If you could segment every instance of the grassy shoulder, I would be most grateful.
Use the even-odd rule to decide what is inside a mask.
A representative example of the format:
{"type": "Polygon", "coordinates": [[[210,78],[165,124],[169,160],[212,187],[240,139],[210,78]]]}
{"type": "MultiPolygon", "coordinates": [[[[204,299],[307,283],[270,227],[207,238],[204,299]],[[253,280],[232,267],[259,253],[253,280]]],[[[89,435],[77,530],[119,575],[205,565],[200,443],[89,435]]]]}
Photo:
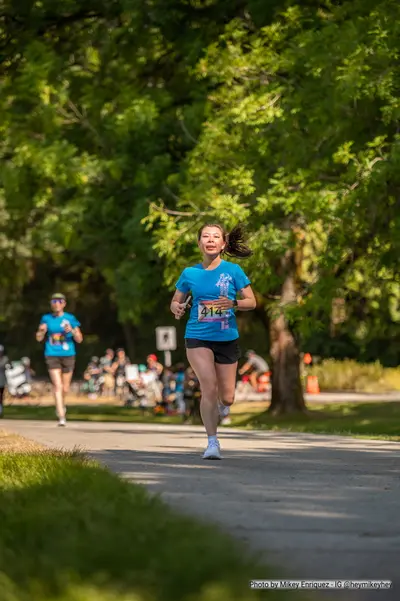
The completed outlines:
{"type": "Polygon", "coordinates": [[[16,434],[8,432],[0,428],[0,453],[30,452],[41,451],[44,447],[38,443],[26,439],[16,434]]]}
{"type": "Polygon", "coordinates": [[[287,416],[270,416],[266,411],[266,404],[262,407],[252,406],[248,403],[240,409],[240,405],[236,406],[236,411],[232,415],[232,425],[243,428],[267,430],[283,430],[295,432],[306,432],[320,434],[331,434],[344,435],[400,441],[400,402],[380,402],[356,403],[312,404],[306,414],[287,416]]]}
{"type": "MultiPolygon", "coordinates": [[[[233,405],[231,426],[252,429],[279,430],[298,432],[322,433],[379,438],[400,441],[400,402],[386,402],[310,404],[308,413],[300,415],[271,417],[266,411],[268,402],[252,402],[233,405]]],[[[151,412],[143,412],[137,409],[112,406],[75,405],[68,408],[68,419],[75,421],[122,422],[168,424],[182,424],[182,417],[155,415],[151,412]]],[[[5,416],[10,419],[22,419],[55,420],[54,407],[11,406],[6,407],[5,416]]]]}
{"type": "Polygon", "coordinates": [[[45,451],[34,453],[2,453],[0,437],[0,598],[15,601],[247,601],[257,599],[287,599],[289,594],[281,591],[254,591],[249,589],[249,579],[271,577],[271,571],[243,553],[243,549],[230,538],[199,522],[176,514],[157,498],[149,495],[143,487],[125,482],[105,468],[77,454],[45,451]]]}

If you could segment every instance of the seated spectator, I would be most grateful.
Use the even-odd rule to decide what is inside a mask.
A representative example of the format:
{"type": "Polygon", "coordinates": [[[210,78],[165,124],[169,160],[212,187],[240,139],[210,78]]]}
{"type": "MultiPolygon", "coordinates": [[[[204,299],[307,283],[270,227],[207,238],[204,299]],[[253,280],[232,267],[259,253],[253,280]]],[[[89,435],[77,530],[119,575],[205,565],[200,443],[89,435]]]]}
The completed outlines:
{"type": "Polygon", "coordinates": [[[162,397],[164,409],[169,412],[172,404],[175,399],[175,380],[173,372],[170,368],[165,367],[163,372],[162,381],[162,397]]]}
{"type": "Polygon", "coordinates": [[[179,414],[184,415],[186,410],[186,406],[184,398],[185,378],[185,367],[183,363],[181,363],[176,366],[175,371],[175,399],[177,410],[179,414]]]}
{"type": "Polygon", "coordinates": [[[126,381],[128,392],[127,398],[125,404],[127,406],[133,406],[136,402],[143,410],[148,404],[148,400],[146,394],[146,387],[143,376],[146,373],[147,369],[145,365],[142,364],[137,367],[137,373],[135,374],[136,369],[132,371],[134,375],[130,374],[126,381]]]}
{"type": "Polygon", "coordinates": [[[113,372],[114,355],[114,351],[111,349],[107,349],[104,356],[100,360],[100,365],[102,369],[103,381],[102,394],[105,396],[113,396],[115,393],[115,380],[113,372]]]}
{"type": "Polygon", "coordinates": [[[93,356],[86,369],[83,376],[85,382],[82,388],[83,391],[87,393],[89,398],[93,399],[97,398],[98,392],[99,394],[101,384],[100,380],[102,372],[100,365],[100,360],[97,356],[93,356]]]}
{"type": "Polygon", "coordinates": [[[147,356],[147,365],[149,370],[155,372],[157,375],[160,379],[163,372],[163,366],[158,360],[157,356],[155,354],[151,354],[147,356]]]}
{"type": "Polygon", "coordinates": [[[131,364],[130,360],[127,356],[123,348],[119,348],[116,352],[116,357],[112,365],[112,373],[115,378],[115,384],[116,392],[119,396],[123,396],[123,392],[125,388],[126,381],[125,370],[126,366],[131,364]]]}

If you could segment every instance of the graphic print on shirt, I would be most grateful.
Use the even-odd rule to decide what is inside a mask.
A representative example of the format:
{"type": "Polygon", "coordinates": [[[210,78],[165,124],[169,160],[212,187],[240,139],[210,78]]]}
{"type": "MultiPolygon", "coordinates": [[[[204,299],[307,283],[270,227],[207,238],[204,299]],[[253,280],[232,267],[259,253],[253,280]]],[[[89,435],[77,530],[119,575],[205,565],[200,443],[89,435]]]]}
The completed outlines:
{"type": "MultiPolygon", "coordinates": [[[[199,301],[198,310],[198,320],[202,322],[210,322],[214,323],[218,322],[221,323],[221,329],[225,329],[229,328],[229,317],[231,313],[231,309],[221,309],[215,307],[216,300],[209,301],[199,301]]],[[[234,281],[231,274],[221,273],[215,287],[219,287],[219,296],[223,296],[228,297],[230,284],[234,281]]]]}
{"type": "MultiPolygon", "coordinates": [[[[66,337],[65,332],[57,332],[50,335],[50,340],[49,341],[52,346],[61,346],[64,351],[69,350],[69,345],[67,341],[66,342],[66,337]]],[[[69,321],[65,319],[61,322],[60,326],[64,329],[67,325],[69,325],[69,321]]]]}
{"type": "Polygon", "coordinates": [[[220,296],[225,296],[227,297],[229,293],[229,284],[233,282],[233,278],[230,274],[222,273],[220,276],[216,285],[220,290],[220,296]]]}
{"type": "Polygon", "coordinates": [[[55,333],[50,335],[50,344],[55,345],[60,345],[65,342],[65,335],[62,333],[55,333]]]}

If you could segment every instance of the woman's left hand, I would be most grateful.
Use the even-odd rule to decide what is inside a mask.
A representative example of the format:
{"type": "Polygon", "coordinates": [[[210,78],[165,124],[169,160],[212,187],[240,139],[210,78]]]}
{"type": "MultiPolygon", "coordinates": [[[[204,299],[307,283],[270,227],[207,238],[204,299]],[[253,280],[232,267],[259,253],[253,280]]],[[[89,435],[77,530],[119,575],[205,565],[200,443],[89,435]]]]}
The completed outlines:
{"type": "Polygon", "coordinates": [[[218,300],[213,303],[213,306],[218,309],[221,309],[225,310],[233,308],[234,305],[232,300],[231,300],[226,297],[222,296],[220,296],[218,300]]]}
{"type": "Polygon", "coordinates": [[[69,333],[73,331],[73,327],[72,329],[71,323],[70,325],[69,323],[65,325],[64,330],[65,333],[69,333]]]}

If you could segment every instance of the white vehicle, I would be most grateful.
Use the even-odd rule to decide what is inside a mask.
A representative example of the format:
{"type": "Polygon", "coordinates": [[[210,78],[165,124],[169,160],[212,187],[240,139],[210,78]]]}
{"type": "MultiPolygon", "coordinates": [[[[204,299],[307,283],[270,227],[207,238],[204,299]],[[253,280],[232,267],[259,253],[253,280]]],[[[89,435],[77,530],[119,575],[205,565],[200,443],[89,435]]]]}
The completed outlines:
{"type": "Polygon", "coordinates": [[[23,359],[20,361],[15,361],[11,362],[7,365],[5,370],[8,392],[12,397],[22,397],[30,394],[32,389],[31,383],[28,381],[26,365],[23,359]]]}

